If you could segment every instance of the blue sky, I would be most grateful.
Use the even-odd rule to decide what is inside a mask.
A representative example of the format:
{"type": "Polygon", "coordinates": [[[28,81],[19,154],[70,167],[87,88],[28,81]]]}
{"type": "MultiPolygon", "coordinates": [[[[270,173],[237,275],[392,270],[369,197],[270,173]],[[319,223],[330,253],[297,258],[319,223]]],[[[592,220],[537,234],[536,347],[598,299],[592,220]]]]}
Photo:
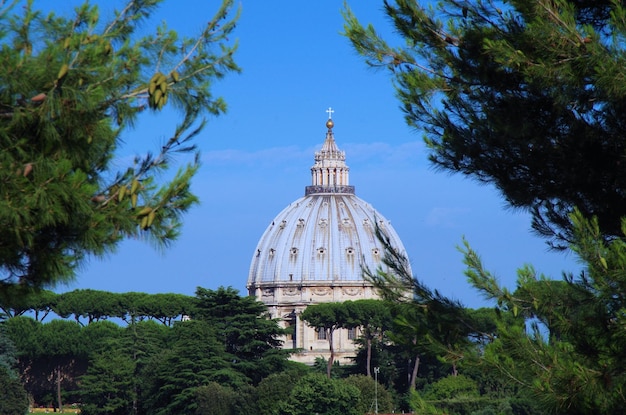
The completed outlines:
{"type": "MultiPolygon", "coordinates": [[[[432,171],[420,132],[409,129],[405,122],[388,75],[368,69],[343,35],[342,2],[329,0],[305,2],[242,0],[242,14],[233,37],[240,44],[235,58],[243,73],[230,75],[215,85],[214,92],[227,100],[228,113],[211,119],[197,141],[202,153],[203,165],[192,186],[202,203],[186,216],[182,237],[169,249],[161,253],[143,241],[130,240],[120,245],[117,253],[92,261],[78,273],[76,282],[57,288],[58,292],[89,288],[117,292],[138,291],[150,293],[174,292],[192,295],[198,286],[214,289],[220,286],[232,286],[244,294],[249,267],[258,240],[275,215],[302,195],[309,184],[313,153],[320,148],[325,136],[326,108],[334,108],[335,138],[339,147],[346,152],[351,184],[356,186],[356,193],[389,219],[401,237],[408,252],[415,275],[431,287],[472,307],[487,305],[465,279],[461,255],[457,250],[464,236],[480,254],[487,268],[499,276],[505,285],[513,288],[517,269],[528,262],[547,275],[559,278],[562,271],[575,271],[579,268],[573,257],[548,251],[544,241],[530,233],[530,216],[508,209],[495,189],[458,176],[432,171]]],[[[217,1],[167,0],[155,21],[166,20],[170,27],[188,35],[198,32],[217,8],[217,1]]],[[[142,119],[125,137],[126,144],[119,153],[120,161],[160,144],[176,124],[175,114],[167,112],[142,119]]],[[[349,6],[363,22],[372,22],[382,33],[391,32],[382,10],[382,1],[352,1],[349,6]]],[[[101,16],[120,1],[103,2],[101,16]]]]}

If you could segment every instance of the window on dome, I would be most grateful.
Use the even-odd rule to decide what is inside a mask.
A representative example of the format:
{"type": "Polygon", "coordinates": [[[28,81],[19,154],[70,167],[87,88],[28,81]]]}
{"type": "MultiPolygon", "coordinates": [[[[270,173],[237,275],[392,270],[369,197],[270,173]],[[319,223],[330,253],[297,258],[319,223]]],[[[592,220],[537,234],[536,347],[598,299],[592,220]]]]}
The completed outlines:
{"type": "Polygon", "coordinates": [[[354,248],[350,247],[346,249],[346,254],[350,256],[354,254],[354,248]]]}
{"type": "Polygon", "coordinates": [[[373,248],[372,250],[372,254],[375,256],[379,256],[380,253],[378,248],[373,248]]]}
{"type": "Polygon", "coordinates": [[[325,248],[323,247],[319,247],[317,250],[318,254],[323,255],[325,252],[325,248]]]}
{"type": "Polygon", "coordinates": [[[297,255],[298,251],[298,248],[296,247],[292,247],[290,251],[292,255],[295,255],[293,256],[297,255]]]}

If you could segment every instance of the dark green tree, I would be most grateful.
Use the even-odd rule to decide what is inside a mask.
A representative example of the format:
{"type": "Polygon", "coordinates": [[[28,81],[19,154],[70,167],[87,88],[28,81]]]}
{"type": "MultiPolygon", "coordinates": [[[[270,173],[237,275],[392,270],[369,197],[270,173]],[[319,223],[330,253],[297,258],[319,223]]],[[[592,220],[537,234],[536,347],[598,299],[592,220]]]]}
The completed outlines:
{"type": "Polygon", "coordinates": [[[23,287],[14,287],[16,286],[0,290],[0,309],[7,317],[13,317],[23,315],[28,312],[33,312],[35,321],[43,321],[52,311],[57,299],[57,294],[51,291],[45,290],[28,290],[23,287]]]}
{"type": "Polygon", "coordinates": [[[20,415],[28,413],[29,403],[27,394],[25,390],[17,377],[11,374],[9,370],[0,364],[0,415],[20,415]]]}
{"type": "Polygon", "coordinates": [[[237,393],[231,388],[227,386],[223,386],[215,382],[210,382],[206,385],[196,388],[195,393],[195,399],[197,403],[195,414],[200,415],[235,415],[234,408],[235,402],[237,398],[237,393]]]}
{"type": "Polygon", "coordinates": [[[121,317],[126,314],[122,307],[120,294],[104,291],[88,289],[78,289],[58,295],[53,309],[55,313],[61,317],[66,318],[73,316],[76,322],[82,325],[88,324],[112,317],[121,317]]]}
{"type": "Polygon", "coordinates": [[[17,349],[7,333],[5,322],[0,322],[0,415],[25,414],[28,409],[28,403],[27,394],[19,378],[17,367],[17,349]]]}
{"type": "Polygon", "coordinates": [[[197,388],[206,385],[210,382],[217,382],[223,386],[234,387],[245,384],[250,380],[236,370],[229,354],[225,351],[218,332],[210,323],[200,320],[192,320],[175,324],[168,332],[169,339],[165,348],[151,358],[146,364],[141,374],[142,387],[140,401],[140,408],[143,413],[162,415],[194,413],[198,404],[195,398],[197,388]]]}
{"type": "Polygon", "coordinates": [[[116,347],[116,342],[109,342],[110,346],[105,351],[95,354],[90,360],[87,373],[80,378],[81,413],[87,415],[125,415],[133,413],[133,403],[136,402],[134,380],[136,362],[120,348],[116,347]]]}
{"type": "Polygon", "coordinates": [[[301,370],[291,370],[272,374],[263,379],[256,387],[256,399],[258,410],[260,415],[280,415],[280,411],[291,392],[291,391],[300,379],[308,373],[301,370]]]}
{"type": "Polygon", "coordinates": [[[345,383],[354,386],[360,390],[360,397],[357,406],[357,413],[362,414],[394,413],[395,407],[392,394],[381,384],[376,384],[376,381],[370,377],[362,375],[352,375],[344,379],[345,383]]]}
{"type": "Polygon", "coordinates": [[[401,40],[394,46],[378,35],[374,27],[361,25],[350,9],[345,12],[347,36],[369,65],[389,69],[403,111],[410,126],[424,132],[432,163],[441,170],[461,173],[500,190],[509,206],[532,211],[532,228],[556,246],[567,247],[573,236],[569,213],[576,207],[587,217],[596,216],[603,236],[621,236],[621,218],[626,216],[626,165],[623,161],[626,150],[625,87],[621,80],[626,74],[626,50],[623,39],[626,34],[626,5],[618,1],[566,0],[461,1],[457,0],[427,1],[397,0],[384,2],[384,10],[401,40]]]}
{"type": "Polygon", "coordinates": [[[463,375],[454,376],[450,375],[430,384],[421,392],[413,392],[411,396],[411,405],[413,410],[417,413],[431,415],[442,415],[450,413],[465,414],[475,413],[479,409],[488,405],[486,401],[480,399],[479,392],[479,387],[475,381],[463,375]]]}
{"type": "Polygon", "coordinates": [[[218,339],[223,345],[226,353],[230,354],[230,360],[235,362],[234,368],[243,374],[255,384],[268,375],[282,370],[286,367],[287,359],[289,352],[280,348],[282,342],[278,337],[284,334],[284,330],[279,327],[277,321],[270,319],[268,314],[266,305],[250,296],[240,296],[237,290],[231,287],[212,290],[198,287],[196,291],[193,319],[205,321],[214,328],[218,339]]]}
{"type": "Polygon", "coordinates": [[[153,294],[145,297],[141,305],[142,314],[146,317],[154,318],[167,326],[171,326],[175,321],[179,321],[184,315],[188,316],[192,314],[195,303],[193,297],[181,294],[164,293],[162,294],[153,294]]]}
{"type": "Polygon", "coordinates": [[[287,402],[280,413],[287,415],[308,415],[312,414],[327,415],[362,415],[358,410],[358,405],[360,397],[360,392],[358,388],[340,379],[331,379],[321,374],[311,374],[300,379],[296,385],[292,389],[287,402]]]}
{"type": "Polygon", "coordinates": [[[56,283],[69,281],[89,257],[109,253],[128,237],[147,238],[158,246],[166,246],[179,235],[182,216],[197,200],[190,190],[190,180],[198,168],[198,155],[176,174],[160,175],[171,167],[172,154],[195,152],[192,140],[203,128],[203,115],[223,113],[225,103],[211,94],[212,82],[230,72],[239,70],[233,60],[234,48],[226,38],[235,27],[236,16],[231,18],[232,0],[224,0],[194,38],[181,38],[163,23],[146,25],[162,0],[129,0],[118,11],[103,13],[88,1],[76,8],[72,17],[36,11],[32,1],[5,2],[0,7],[0,61],[3,69],[0,73],[0,291],[16,286],[27,290],[31,287],[53,287],[56,283]],[[129,128],[137,121],[142,111],[161,111],[168,103],[181,112],[181,121],[155,152],[137,156],[134,163],[118,171],[112,160],[122,141],[132,138],[129,128]],[[147,27],[155,27],[154,33],[144,35],[147,27]]]}

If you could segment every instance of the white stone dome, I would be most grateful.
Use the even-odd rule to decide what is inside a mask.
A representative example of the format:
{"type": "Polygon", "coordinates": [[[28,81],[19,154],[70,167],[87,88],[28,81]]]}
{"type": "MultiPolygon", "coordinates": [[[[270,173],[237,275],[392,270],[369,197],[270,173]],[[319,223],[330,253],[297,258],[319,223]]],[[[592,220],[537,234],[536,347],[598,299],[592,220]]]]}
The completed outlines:
{"type": "Polygon", "coordinates": [[[318,282],[363,282],[363,265],[374,272],[379,266],[383,253],[383,248],[375,233],[376,224],[388,234],[394,247],[403,249],[399,238],[389,222],[369,204],[353,194],[343,193],[316,193],[302,197],[291,204],[278,214],[266,230],[260,240],[252,260],[248,284],[259,288],[278,283],[294,283],[303,284],[318,282]]]}
{"type": "Polygon", "coordinates": [[[273,297],[269,289],[292,285],[303,286],[357,286],[370,285],[363,278],[363,267],[375,272],[381,265],[381,260],[384,255],[383,246],[376,236],[377,225],[385,232],[394,248],[404,254],[405,250],[400,239],[388,220],[369,204],[354,194],[354,187],[348,184],[349,169],[345,163],[345,153],[337,148],[332,130],[334,124],[330,118],[326,125],[328,129],[322,150],[315,153],[315,163],[312,169],[312,185],[306,187],[305,196],[293,202],[275,217],[261,237],[253,255],[247,285],[250,294],[259,297],[263,289],[267,289],[265,297],[273,297]]]}

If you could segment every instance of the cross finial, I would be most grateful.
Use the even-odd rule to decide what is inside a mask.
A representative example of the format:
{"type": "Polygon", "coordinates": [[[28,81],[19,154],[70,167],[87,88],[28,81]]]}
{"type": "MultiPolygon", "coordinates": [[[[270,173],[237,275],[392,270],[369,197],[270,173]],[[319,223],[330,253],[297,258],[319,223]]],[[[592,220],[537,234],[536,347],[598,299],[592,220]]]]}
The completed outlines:
{"type": "Polygon", "coordinates": [[[333,110],[332,109],[330,106],[326,111],[328,113],[329,117],[330,120],[332,117],[332,113],[336,112],[333,110]]]}

